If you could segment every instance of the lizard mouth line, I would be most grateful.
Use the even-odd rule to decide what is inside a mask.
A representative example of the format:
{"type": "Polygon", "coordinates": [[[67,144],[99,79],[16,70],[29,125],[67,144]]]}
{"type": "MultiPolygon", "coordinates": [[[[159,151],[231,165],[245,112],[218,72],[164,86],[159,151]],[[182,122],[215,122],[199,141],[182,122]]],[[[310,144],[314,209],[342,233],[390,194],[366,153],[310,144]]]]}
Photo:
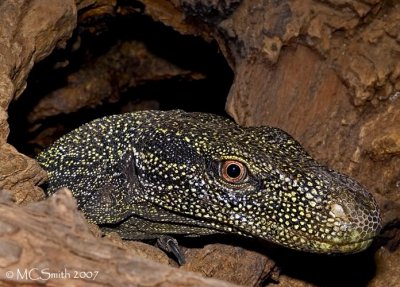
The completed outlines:
{"type": "Polygon", "coordinates": [[[335,245],[343,247],[356,245],[360,244],[369,243],[373,241],[373,239],[371,238],[367,239],[364,239],[356,241],[338,242],[326,240],[317,240],[317,242],[325,243],[328,244],[335,245]]]}
{"type": "Polygon", "coordinates": [[[288,244],[274,240],[270,238],[264,238],[257,234],[250,232],[244,228],[235,228],[231,225],[230,227],[243,235],[255,238],[262,238],[275,243],[276,244],[281,245],[299,250],[302,250],[314,253],[356,253],[361,251],[367,248],[371,244],[373,240],[375,235],[371,235],[367,237],[361,238],[355,240],[348,237],[339,238],[333,239],[329,239],[318,237],[314,237],[307,233],[291,233],[290,237],[296,237],[303,238],[305,243],[308,247],[304,246],[304,247],[299,246],[295,247],[294,245],[288,244]]]}
{"type": "Polygon", "coordinates": [[[372,242],[374,238],[370,238],[366,239],[363,239],[355,241],[349,241],[339,242],[324,240],[316,240],[316,243],[319,243],[320,247],[318,251],[316,252],[337,253],[355,253],[363,250],[369,246],[372,242]]]}

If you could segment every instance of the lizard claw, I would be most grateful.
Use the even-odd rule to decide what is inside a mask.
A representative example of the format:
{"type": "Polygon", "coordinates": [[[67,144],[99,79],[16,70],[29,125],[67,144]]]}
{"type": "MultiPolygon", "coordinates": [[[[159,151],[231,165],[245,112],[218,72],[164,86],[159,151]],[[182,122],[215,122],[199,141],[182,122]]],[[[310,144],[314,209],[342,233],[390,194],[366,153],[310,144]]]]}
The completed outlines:
{"type": "Polygon", "coordinates": [[[178,243],[176,239],[170,236],[166,235],[161,235],[157,240],[157,245],[158,247],[166,252],[169,252],[173,254],[177,260],[179,265],[182,265],[186,263],[186,262],[185,258],[180,249],[178,243]]]}

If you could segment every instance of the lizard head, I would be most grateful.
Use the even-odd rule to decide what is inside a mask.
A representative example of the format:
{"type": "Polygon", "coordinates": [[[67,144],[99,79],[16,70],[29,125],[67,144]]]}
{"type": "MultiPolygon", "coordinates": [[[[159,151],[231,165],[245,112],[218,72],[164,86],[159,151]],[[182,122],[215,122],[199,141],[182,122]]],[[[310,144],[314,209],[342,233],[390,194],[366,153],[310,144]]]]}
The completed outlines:
{"type": "Polygon", "coordinates": [[[137,151],[138,164],[140,165],[139,180],[148,191],[145,198],[173,212],[194,218],[197,224],[221,231],[232,232],[263,239],[298,250],[323,253],[349,253],[361,251],[368,246],[381,227],[380,211],[371,194],[353,179],[322,166],[312,159],[296,140],[280,129],[268,127],[245,128],[225,119],[209,115],[199,114],[180,114],[180,116],[154,126],[150,132],[145,133],[143,140],[150,149],[137,151]]]}

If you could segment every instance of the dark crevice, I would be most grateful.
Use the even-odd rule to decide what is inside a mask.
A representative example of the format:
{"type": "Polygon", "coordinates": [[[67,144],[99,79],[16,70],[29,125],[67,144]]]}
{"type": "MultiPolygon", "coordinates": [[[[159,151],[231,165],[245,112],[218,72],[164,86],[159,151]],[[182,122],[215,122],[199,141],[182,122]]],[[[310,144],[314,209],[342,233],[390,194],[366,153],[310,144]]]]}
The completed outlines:
{"type": "Polygon", "coordinates": [[[149,17],[139,14],[132,14],[127,16],[106,17],[107,19],[96,19],[102,24],[100,32],[92,32],[97,22],[89,22],[83,23],[77,28],[66,49],[54,51],[51,55],[35,66],[29,76],[27,88],[18,100],[14,101],[9,108],[9,117],[10,131],[9,142],[21,152],[33,156],[44,147],[63,134],[90,120],[103,116],[123,112],[127,105],[131,106],[150,101],[157,102],[160,109],[183,109],[187,111],[209,112],[223,115],[226,98],[233,80],[233,74],[216,44],[205,42],[201,37],[183,36],[172,29],[154,21],[149,17]],[[139,86],[121,92],[119,101],[113,103],[103,102],[93,108],[88,107],[74,113],[50,117],[38,123],[28,123],[28,115],[43,96],[66,85],[68,76],[104,54],[119,41],[129,41],[136,40],[144,43],[150,52],[182,68],[203,74],[206,78],[199,80],[190,80],[182,78],[174,78],[170,80],[159,80],[149,81],[139,86]],[[45,134],[47,129],[52,130],[44,145],[42,140],[36,140],[39,133],[45,134]],[[108,27],[103,27],[106,22],[108,27]]]}

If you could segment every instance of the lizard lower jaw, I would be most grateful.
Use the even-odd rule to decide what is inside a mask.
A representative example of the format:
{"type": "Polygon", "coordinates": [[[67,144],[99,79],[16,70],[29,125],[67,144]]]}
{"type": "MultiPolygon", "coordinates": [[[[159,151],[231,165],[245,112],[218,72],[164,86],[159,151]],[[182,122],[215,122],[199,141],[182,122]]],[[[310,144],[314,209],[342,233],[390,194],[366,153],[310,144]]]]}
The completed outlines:
{"type": "Polygon", "coordinates": [[[310,237],[309,234],[301,234],[292,235],[291,238],[301,237],[300,241],[304,244],[283,244],[290,248],[296,249],[304,251],[313,253],[336,254],[350,254],[360,252],[368,248],[372,243],[376,233],[365,234],[361,234],[356,231],[354,231],[346,236],[341,237],[325,238],[320,238],[310,237]]]}
{"type": "Polygon", "coordinates": [[[356,253],[361,251],[369,247],[373,240],[374,239],[365,239],[367,240],[363,240],[355,242],[337,243],[339,242],[320,242],[320,248],[323,253],[356,253]]]}

